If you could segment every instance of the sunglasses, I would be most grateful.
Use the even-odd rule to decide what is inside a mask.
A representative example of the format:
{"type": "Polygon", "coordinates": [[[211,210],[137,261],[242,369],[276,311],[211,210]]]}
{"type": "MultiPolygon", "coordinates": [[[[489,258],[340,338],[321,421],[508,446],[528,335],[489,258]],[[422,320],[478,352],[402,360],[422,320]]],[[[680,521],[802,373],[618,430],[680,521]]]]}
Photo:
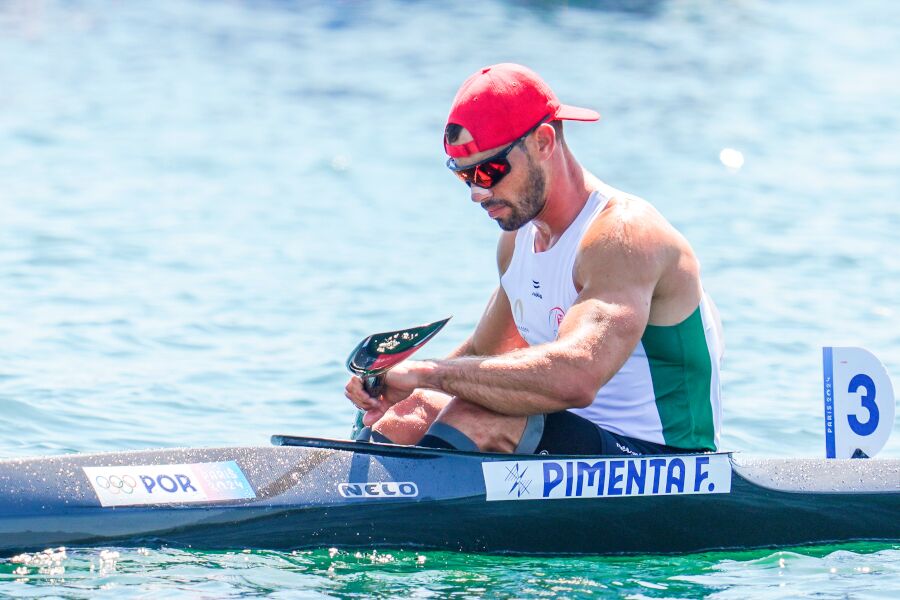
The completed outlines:
{"type": "Polygon", "coordinates": [[[475,164],[464,167],[457,165],[454,158],[448,159],[446,165],[456,174],[458,178],[469,186],[474,185],[486,189],[490,188],[498,184],[511,170],[511,165],[507,157],[514,147],[523,141],[541,125],[549,120],[549,116],[543,119],[503,150],[475,164]]]}

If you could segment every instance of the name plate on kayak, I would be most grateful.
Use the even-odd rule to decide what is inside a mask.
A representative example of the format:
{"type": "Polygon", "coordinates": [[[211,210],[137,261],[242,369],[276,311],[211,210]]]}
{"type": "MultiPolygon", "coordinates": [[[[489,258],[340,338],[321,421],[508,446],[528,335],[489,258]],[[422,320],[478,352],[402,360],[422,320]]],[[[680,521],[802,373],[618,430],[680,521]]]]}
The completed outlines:
{"type": "Polygon", "coordinates": [[[235,461],[206,463],[158,465],[138,465],[82,467],[102,506],[135,506],[146,505],[203,503],[230,500],[256,498],[255,492],[235,461]]]}
{"type": "Polygon", "coordinates": [[[703,454],[646,457],[600,458],[587,457],[583,459],[499,461],[483,462],[482,466],[488,501],[546,499],[649,496],[731,493],[731,464],[727,454],[703,454]]]}

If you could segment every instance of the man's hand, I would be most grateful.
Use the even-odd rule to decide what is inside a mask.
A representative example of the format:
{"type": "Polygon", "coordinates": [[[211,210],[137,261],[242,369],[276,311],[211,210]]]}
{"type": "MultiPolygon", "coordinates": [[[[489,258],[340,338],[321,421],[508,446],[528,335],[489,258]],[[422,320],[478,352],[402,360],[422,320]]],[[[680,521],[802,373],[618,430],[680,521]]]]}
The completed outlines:
{"type": "Polygon", "coordinates": [[[380,396],[376,398],[371,396],[365,391],[362,380],[356,376],[352,376],[345,387],[345,396],[360,410],[365,411],[363,418],[363,425],[370,426],[377,422],[391,406],[380,396]]]}
{"type": "Polygon", "coordinates": [[[419,385],[420,378],[418,373],[429,364],[416,361],[405,361],[386,373],[383,392],[379,397],[372,397],[365,391],[362,380],[358,377],[352,377],[345,388],[345,396],[358,408],[366,412],[363,419],[364,426],[370,426],[376,422],[393,406],[409,397],[419,385]]]}

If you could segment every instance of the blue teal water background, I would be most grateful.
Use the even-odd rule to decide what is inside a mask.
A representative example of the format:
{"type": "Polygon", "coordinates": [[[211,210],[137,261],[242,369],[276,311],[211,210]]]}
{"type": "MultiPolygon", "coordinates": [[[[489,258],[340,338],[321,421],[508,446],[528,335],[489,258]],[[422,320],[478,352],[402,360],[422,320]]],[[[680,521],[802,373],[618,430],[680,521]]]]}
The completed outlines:
{"type": "MultiPolygon", "coordinates": [[[[265,445],[273,432],[345,437],[354,411],[342,397],[345,355],[365,334],[455,316],[426,352],[446,353],[472,329],[497,280],[494,253],[497,229],[444,167],[440,133],[458,83],[481,65],[514,60],[540,71],[565,102],[597,108],[604,116],[598,124],[567,124],[568,142],[584,165],[610,184],[647,198],[688,237],[703,262],[705,286],[719,306],[726,332],[724,447],[759,456],[823,456],[821,346],[862,345],[876,353],[900,382],[900,4],[888,2],[515,2],[441,3],[392,0],[316,2],[162,0],[158,2],[0,0],[0,457],[172,446],[265,445]],[[742,168],[725,167],[719,153],[727,147],[743,153],[742,168]]],[[[510,558],[447,553],[207,552],[166,549],[74,549],[39,560],[0,563],[0,595],[75,597],[556,597],[897,597],[900,593],[900,546],[895,543],[633,558],[510,558]]],[[[900,457],[900,426],[882,455],[900,457]]]]}

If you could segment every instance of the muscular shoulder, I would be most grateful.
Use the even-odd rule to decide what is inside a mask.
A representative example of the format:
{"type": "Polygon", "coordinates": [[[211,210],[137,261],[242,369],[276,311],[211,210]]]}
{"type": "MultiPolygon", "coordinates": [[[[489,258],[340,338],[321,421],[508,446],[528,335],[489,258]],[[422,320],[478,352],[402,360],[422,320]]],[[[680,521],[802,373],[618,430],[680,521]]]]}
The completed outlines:
{"type": "Polygon", "coordinates": [[[587,275],[592,271],[613,268],[638,269],[649,278],[663,268],[673,254],[677,253],[679,244],[675,238],[676,231],[649,203],[637,197],[624,195],[611,198],[604,209],[594,220],[581,240],[575,269],[587,275]]]}
{"type": "Polygon", "coordinates": [[[599,287],[607,289],[619,286],[633,286],[652,292],[651,323],[658,318],[663,321],[678,320],[690,313],[700,300],[699,264],[688,242],[652,205],[638,197],[622,194],[611,198],[602,212],[593,222],[581,241],[574,271],[576,287],[580,290],[585,286],[599,287]]]}

